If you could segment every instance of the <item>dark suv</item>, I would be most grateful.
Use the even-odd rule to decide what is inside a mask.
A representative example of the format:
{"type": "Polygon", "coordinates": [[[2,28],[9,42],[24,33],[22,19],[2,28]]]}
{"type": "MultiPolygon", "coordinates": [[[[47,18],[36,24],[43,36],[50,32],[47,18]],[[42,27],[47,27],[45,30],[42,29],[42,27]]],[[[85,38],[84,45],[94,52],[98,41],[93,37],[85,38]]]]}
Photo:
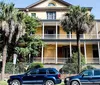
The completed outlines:
{"type": "Polygon", "coordinates": [[[95,70],[91,69],[90,70],[86,70],[75,76],[67,77],[66,77],[64,81],[65,85],[83,85],[81,84],[90,85],[94,85],[99,84],[100,85],[100,69],[93,69],[95,70]]]}
{"type": "Polygon", "coordinates": [[[32,84],[37,84],[52,85],[61,83],[60,74],[55,68],[40,68],[38,69],[34,69],[29,71],[24,74],[20,75],[16,75],[10,76],[10,80],[9,78],[8,83],[10,85],[16,85],[29,84],[27,85],[32,84]]]}

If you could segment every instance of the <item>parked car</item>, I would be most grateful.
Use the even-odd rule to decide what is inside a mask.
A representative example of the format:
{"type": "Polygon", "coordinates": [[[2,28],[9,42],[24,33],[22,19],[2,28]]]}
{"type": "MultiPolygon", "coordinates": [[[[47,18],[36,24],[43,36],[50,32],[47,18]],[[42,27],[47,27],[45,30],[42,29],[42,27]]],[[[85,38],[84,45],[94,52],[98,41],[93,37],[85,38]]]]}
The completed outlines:
{"type": "Polygon", "coordinates": [[[49,85],[60,84],[61,83],[60,74],[55,68],[41,68],[37,69],[33,69],[25,73],[26,74],[16,75],[10,76],[10,80],[9,78],[8,83],[10,85],[16,85],[29,84],[27,85],[32,84],[38,84],[49,85]]]}
{"type": "Polygon", "coordinates": [[[88,84],[90,85],[94,85],[99,84],[100,85],[100,73],[100,69],[91,69],[83,71],[81,73],[75,76],[68,77],[67,76],[64,80],[65,85],[79,85],[85,84],[89,85],[88,84]]]}

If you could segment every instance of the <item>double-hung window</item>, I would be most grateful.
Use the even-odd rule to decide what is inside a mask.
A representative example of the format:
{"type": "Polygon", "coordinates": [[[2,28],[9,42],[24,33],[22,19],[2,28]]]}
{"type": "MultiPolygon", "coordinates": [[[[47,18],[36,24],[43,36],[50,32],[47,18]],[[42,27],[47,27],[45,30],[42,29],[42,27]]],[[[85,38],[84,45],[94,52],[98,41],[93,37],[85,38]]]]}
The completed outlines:
{"type": "Polygon", "coordinates": [[[56,19],[56,12],[47,12],[47,19],[54,20],[56,19]]]}

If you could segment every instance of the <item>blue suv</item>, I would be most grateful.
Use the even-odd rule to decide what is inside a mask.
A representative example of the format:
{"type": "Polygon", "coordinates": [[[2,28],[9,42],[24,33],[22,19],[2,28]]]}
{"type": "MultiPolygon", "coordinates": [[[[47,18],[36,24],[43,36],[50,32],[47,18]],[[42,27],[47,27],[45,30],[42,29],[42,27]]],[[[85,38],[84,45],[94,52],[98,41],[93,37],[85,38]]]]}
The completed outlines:
{"type": "Polygon", "coordinates": [[[89,69],[91,70],[87,70],[83,71],[79,74],[75,76],[67,77],[66,77],[64,81],[65,85],[80,85],[84,84],[93,85],[99,84],[100,85],[100,69],[89,69]]]}
{"type": "Polygon", "coordinates": [[[38,84],[49,85],[60,84],[61,83],[60,74],[55,68],[41,68],[37,69],[34,69],[27,72],[25,74],[17,75],[10,76],[10,80],[9,78],[8,83],[10,85],[16,85],[29,84],[27,85],[32,84],[38,84]]]}

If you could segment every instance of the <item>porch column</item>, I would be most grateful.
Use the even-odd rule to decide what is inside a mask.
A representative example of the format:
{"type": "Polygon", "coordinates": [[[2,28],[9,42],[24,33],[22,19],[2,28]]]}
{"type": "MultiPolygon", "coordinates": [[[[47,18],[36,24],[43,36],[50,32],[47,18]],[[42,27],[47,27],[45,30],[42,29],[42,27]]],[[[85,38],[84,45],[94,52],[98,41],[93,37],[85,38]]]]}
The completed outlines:
{"type": "Polygon", "coordinates": [[[100,43],[98,41],[98,48],[99,60],[99,65],[100,63],[100,43]]]}
{"type": "Polygon", "coordinates": [[[43,36],[42,37],[44,40],[44,23],[43,21],[43,25],[42,29],[43,27],[42,32],[43,36]]]}
{"type": "Polygon", "coordinates": [[[58,62],[58,47],[57,49],[58,45],[57,47],[57,41],[56,43],[56,65],[58,62]]]}
{"type": "Polygon", "coordinates": [[[84,49],[85,61],[87,65],[87,60],[86,49],[86,42],[84,42],[84,49]]]}
{"type": "MultiPolygon", "coordinates": [[[[72,45],[70,40],[70,58],[72,57],[72,45]]],[[[71,32],[68,34],[70,34],[70,38],[71,40],[71,32]]]]}
{"type": "Polygon", "coordinates": [[[44,52],[43,54],[44,50],[43,48],[44,48],[42,45],[42,50],[41,57],[41,61],[43,64],[43,58],[44,52]]]}
{"type": "Polygon", "coordinates": [[[56,38],[57,40],[58,28],[58,23],[56,21],[56,38]]]}

